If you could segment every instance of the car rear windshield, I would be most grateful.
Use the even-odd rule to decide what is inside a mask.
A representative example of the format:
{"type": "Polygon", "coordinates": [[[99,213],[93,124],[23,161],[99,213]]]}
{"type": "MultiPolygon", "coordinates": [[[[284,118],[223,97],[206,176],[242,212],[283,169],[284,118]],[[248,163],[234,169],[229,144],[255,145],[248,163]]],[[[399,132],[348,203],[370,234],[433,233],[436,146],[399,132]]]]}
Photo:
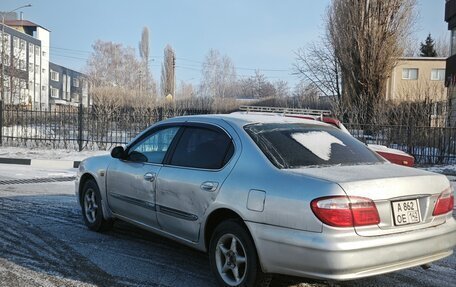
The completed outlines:
{"type": "Polygon", "coordinates": [[[384,160],[369,149],[365,145],[348,134],[330,126],[299,124],[266,123],[268,124],[253,124],[243,127],[271,162],[279,168],[293,168],[328,165],[343,165],[374,164],[384,162],[384,160]]]}

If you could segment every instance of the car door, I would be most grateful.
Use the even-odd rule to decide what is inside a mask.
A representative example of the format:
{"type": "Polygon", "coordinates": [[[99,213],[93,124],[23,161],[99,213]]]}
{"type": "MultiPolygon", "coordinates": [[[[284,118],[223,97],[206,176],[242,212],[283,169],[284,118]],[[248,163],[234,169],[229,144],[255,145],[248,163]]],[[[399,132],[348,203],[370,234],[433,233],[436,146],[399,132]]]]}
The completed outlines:
{"type": "Polygon", "coordinates": [[[155,129],[141,137],[126,150],[126,155],[124,159],[114,159],[110,165],[107,172],[107,190],[109,206],[114,213],[132,220],[151,226],[157,227],[156,208],[156,178],[162,167],[162,163],[168,149],[179,130],[178,126],[172,126],[155,129]]]}
{"type": "Polygon", "coordinates": [[[230,169],[227,164],[234,152],[234,145],[229,135],[223,129],[210,125],[185,126],[174,150],[161,169],[157,184],[157,203],[158,209],[157,216],[160,227],[165,231],[185,239],[196,242],[198,239],[201,220],[210,203],[214,200],[223,182],[229,174],[230,169]]]}

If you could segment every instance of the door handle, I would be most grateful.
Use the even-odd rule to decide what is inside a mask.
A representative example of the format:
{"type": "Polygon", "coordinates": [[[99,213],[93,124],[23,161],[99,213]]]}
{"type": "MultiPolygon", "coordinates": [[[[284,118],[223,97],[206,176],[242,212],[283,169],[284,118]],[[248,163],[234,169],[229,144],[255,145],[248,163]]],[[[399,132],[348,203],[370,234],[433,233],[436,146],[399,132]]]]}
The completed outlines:
{"type": "Polygon", "coordinates": [[[155,180],[156,174],[154,173],[149,172],[144,175],[144,180],[152,182],[155,180]]]}
{"type": "Polygon", "coordinates": [[[201,187],[202,190],[212,192],[216,190],[218,186],[218,184],[217,182],[207,181],[205,182],[203,182],[200,187],[201,187]]]}

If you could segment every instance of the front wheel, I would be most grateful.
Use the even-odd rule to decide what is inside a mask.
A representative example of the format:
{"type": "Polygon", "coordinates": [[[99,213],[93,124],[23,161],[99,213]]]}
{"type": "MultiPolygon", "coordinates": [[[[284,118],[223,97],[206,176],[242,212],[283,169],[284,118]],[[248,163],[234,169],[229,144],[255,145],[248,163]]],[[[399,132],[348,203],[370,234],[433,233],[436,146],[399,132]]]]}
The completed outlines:
{"type": "Polygon", "coordinates": [[[256,249],[250,236],[244,227],[236,221],[231,220],[220,223],[215,230],[210,240],[209,253],[211,269],[217,280],[220,286],[243,287],[259,286],[266,287],[269,285],[270,277],[263,273],[259,264],[256,249]]]}
{"type": "Polygon", "coordinates": [[[89,229],[95,231],[104,231],[110,229],[112,226],[112,220],[105,220],[103,216],[101,196],[97,183],[93,180],[88,180],[84,185],[82,192],[82,197],[81,205],[84,222],[89,229]]]}

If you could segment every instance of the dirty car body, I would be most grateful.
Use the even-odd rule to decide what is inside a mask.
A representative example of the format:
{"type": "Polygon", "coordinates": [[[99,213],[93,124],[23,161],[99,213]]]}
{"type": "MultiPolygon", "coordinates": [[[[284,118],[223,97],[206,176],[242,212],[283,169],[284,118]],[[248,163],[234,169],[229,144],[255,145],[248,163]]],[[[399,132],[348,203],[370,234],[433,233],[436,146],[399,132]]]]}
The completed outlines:
{"type": "Polygon", "coordinates": [[[260,278],[259,274],[282,274],[332,280],[346,280],[375,275],[430,263],[451,255],[456,244],[456,223],[452,215],[454,197],[448,180],[442,175],[392,164],[384,160],[361,143],[342,131],[327,124],[304,119],[237,113],[238,114],[177,117],[155,124],[135,138],[126,148],[116,148],[112,156],[91,157],[81,162],[76,182],[76,191],[86,223],[92,230],[99,230],[100,225],[117,218],[208,253],[214,275],[222,286],[255,286],[260,278]]]}

